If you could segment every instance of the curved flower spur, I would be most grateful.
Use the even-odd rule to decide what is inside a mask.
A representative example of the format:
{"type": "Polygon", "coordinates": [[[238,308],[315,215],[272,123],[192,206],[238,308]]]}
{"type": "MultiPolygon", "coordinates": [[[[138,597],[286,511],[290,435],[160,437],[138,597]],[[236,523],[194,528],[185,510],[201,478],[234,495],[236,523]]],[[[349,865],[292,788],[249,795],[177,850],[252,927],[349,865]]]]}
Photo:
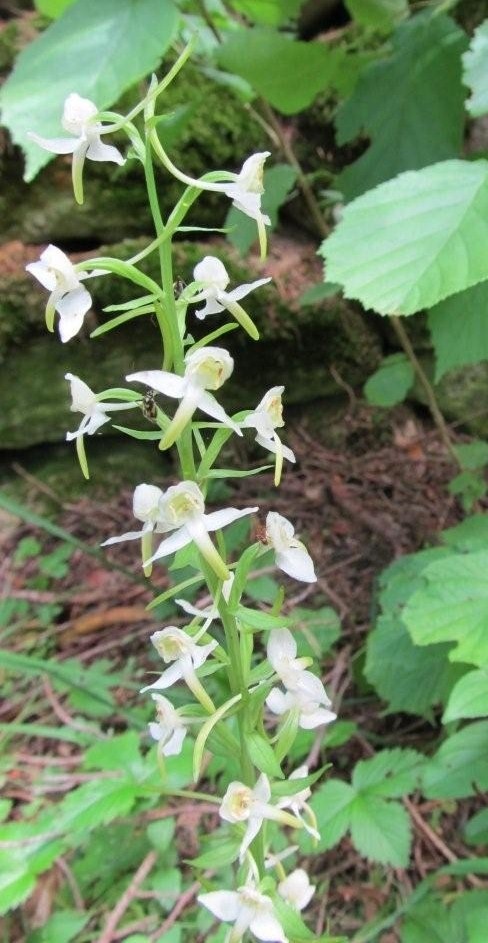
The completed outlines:
{"type": "Polygon", "coordinates": [[[140,382],[168,397],[181,400],[172,421],[161,439],[160,448],[167,449],[173,444],[191,420],[195,411],[199,409],[238,434],[242,435],[239,425],[232,420],[209,391],[219,389],[232,373],[234,364],[233,359],[225,349],[217,347],[204,347],[186,355],[184,377],[162,370],[150,370],[137,372],[126,377],[127,382],[140,382]]]}

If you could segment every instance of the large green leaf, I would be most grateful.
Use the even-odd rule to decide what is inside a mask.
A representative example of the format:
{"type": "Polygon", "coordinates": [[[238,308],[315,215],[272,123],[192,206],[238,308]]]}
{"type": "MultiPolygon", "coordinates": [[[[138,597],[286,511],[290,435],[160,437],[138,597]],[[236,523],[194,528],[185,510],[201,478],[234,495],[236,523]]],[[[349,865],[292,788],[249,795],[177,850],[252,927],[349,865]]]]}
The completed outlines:
{"type": "Polygon", "coordinates": [[[231,6],[254,22],[270,26],[277,26],[297,15],[304,0],[231,0],[231,6]]]}
{"type": "Polygon", "coordinates": [[[258,94],[284,114],[294,114],[310,105],[318,93],[331,85],[344,57],[341,50],[333,49],[322,43],[294,41],[275,31],[263,28],[243,29],[231,33],[217,53],[219,64],[223,67],[247,80],[258,94]]]}
{"type": "Polygon", "coordinates": [[[382,750],[370,759],[359,761],[354,768],[352,779],[353,788],[358,792],[367,793],[389,798],[396,798],[404,796],[415,789],[424,758],[416,750],[395,748],[382,750]]]}
{"type": "Polygon", "coordinates": [[[408,4],[407,0],[345,0],[346,6],[357,23],[367,28],[386,30],[399,20],[408,15],[408,4]]]}
{"type": "Polygon", "coordinates": [[[394,802],[388,802],[380,797],[369,794],[362,794],[355,799],[351,809],[351,837],[359,853],[371,860],[405,869],[408,863],[411,840],[411,828],[408,814],[401,804],[394,802]]]}
{"type": "Polygon", "coordinates": [[[405,607],[402,617],[415,643],[421,645],[450,641],[458,643],[449,653],[450,660],[463,662],[481,667],[488,665],[488,549],[468,554],[453,554],[432,564],[424,571],[425,585],[414,594],[405,607]]]}
{"type": "Polygon", "coordinates": [[[467,673],[454,686],[443,717],[443,722],[446,723],[463,718],[474,718],[488,716],[488,670],[479,669],[467,673]]]}
{"type": "Polygon", "coordinates": [[[3,87],[1,98],[3,121],[10,131],[14,141],[24,149],[27,157],[25,179],[30,181],[52,157],[26,137],[28,131],[33,131],[45,137],[59,137],[61,132],[60,122],[65,98],[73,91],[92,100],[101,108],[109,106],[119,98],[122,92],[156,68],[173,38],[178,20],[178,14],[172,0],[98,0],[77,0],[44,33],[22,51],[13,72],[3,87]]]}
{"type": "Polygon", "coordinates": [[[466,940],[465,934],[460,933],[459,923],[447,909],[444,903],[438,902],[431,895],[428,899],[409,909],[401,932],[401,943],[441,943],[459,943],[466,940]]]}
{"type": "Polygon", "coordinates": [[[474,116],[479,116],[488,111],[488,20],[485,20],[475,32],[470,44],[469,50],[464,54],[463,59],[464,72],[463,81],[471,90],[472,94],[466,104],[468,111],[474,116]]]}
{"type": "Polygon", "coordinates": [[[488,239],[488,161],[467,162],[451,159],[416,171],[408,171],[368,192],[345,207],[342,219],[333,234],[323,242],[321,252],[326,262],[326,279],[343,285],[345,295],[382,314],[412,314],[488,278],[488,254],[485,249],[488,239]]]}
{"type": "Polygon", "coordinates": [[[480,362],[488,358],[488,281],[485,281],[442,301],[429,311],[428,320],[436,358],[436,371],[435,378],[437,382],[447,371],[457,367],[480,362]]]}
{"type": "MultiPolygon", "coordinates": [[[[390,58],[369,64],[362,73],[352,95],[338,111],[336,122],[339,144],[343,144],[366,132],[371,141],[369,148],[339,175],[338,187],[349,200],[403,171],[422,168],[437,161],[459,156],[463,138],[465,90],[461,81],[461,54],[467,45],[467,37],[450,18],[425,12],[400,25],[394,33],[390,58]]],[[[363,8],[363,0],[357,6],[363,8]]]]}
{"type": "Polygon", "coordinates": [[[423,784],[423,791],[428,798],[460,798],[473,795],[477,789],[482,791],[488,788],[488,721],[480,721],[464,727],[446,740],[440,747],[436,754],[425,765],[422,776],[423,784]]]}
{"type": "Polygon", "coordinates": [[[321,837],[318,848],[324,850],[332,847],[340,841],[347,831],[350,825],[350,810],[356,795],[355,790],[347,783],[337,780],[331,779],[315,792],[311,804],[317,818],[318,828],[321,833],[321,837]]]}

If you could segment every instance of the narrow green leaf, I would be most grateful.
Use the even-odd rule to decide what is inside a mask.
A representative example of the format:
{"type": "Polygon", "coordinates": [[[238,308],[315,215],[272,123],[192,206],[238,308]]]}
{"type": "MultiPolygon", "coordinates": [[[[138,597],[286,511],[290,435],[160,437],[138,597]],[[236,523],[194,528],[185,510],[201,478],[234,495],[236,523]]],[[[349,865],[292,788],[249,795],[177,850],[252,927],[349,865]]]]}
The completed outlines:
{"type": "Polygon", "coordinates": [[[244,478],[253,476],[266,471],[275,466],[270,465],[266,465],[256,468],[247,470],[231,469],[211,469],[208,473],[206,477],[211,479],[244,478]]]}
{"type": "Polygon", "coordinates": [[[198,782],[205,746],[208,738],[214,727],[231,709],[241,698],[242,694],[237,694],[228,700],[215,711],[206,721],[202,726],[195,741],[193,756],[193,777],[195,782],[198,782]]]}
{"type": "Polygon", "coordinates": [[[271,746],[267,740],[256,731],[246,733],[246,745],[251,759],[254,765],[262,772],[272,778],[280,779],[284,779],[284,774],[271,746]]]}
{"type": "Polygon", "coordinates": [[[110,331],[127,322],[142,315],[154,312],[154,306],[147,306],[141,308],[135,309],[119,315],[107,321],[91,332],[90,337],[93,339],[109,332],[110,331]]]}

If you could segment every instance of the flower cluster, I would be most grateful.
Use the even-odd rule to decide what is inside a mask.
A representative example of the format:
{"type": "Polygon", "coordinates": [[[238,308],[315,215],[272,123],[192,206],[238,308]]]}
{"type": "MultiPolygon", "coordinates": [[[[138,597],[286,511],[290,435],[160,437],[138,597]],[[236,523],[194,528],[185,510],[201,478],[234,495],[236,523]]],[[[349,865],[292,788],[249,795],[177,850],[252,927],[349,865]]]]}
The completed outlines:
{"type": "MultiPolygon", "coordinates": [[[[171,216],[163,232],[156,213],[157,240],[146,251],[160,250],[164,284],[159,286],[134,267],[141,255],[126,263],[103,259],[74,265],[60,249],[49,245],[27,269],[49,291],[45,321],[52,332],[57,311],[61,341],[68,342],[79,332],[93,301],[83,282],[112,270],[150,291],[138,302],[142,313],[156,312],[164,347],[163,369],[136,370],[125,378],[137,388],[109,389],[96,394],[80,377],[66,373],[71,392],[71,410],[82,415],[79,427],[65,436],[75,444],[83,472],[88,477],[84,440],[109,422],[111,413],[129,409],[143,410],[147,395],[155,403],[152,433],[138,432],[140,438],[157,439],[160,450],[176,446],[181,469],[180,480],[165,488],[149,483],[137,484],[132,498],[136,529],[108,537],[103,546],[140,540],[143,570],[149,577],[153,565],[185,550],[185,563],[197,570],[196,582],[207,584],[207,596],[194,602],[178,596],[174,601],[187,617],[186,624],[161,627],[150,639],[163,665],[160,675],[141,689],[149,692],[157,714],[148,727],[161,763],[187,749],[192,729],[197,729],[193,755],[195,781],[199,776],[204,748],[221,738],[227,753],[238,759],[238,770],[218,805],[222,828],[232,831],[240,883],[237,889],[203,892],[197,900],[218,919],[229,924],[228,943],[238,943],[249,932],[258,940],[288,942],[286,914],[291,908],[296,922],[315,892],[304,869],[296,866],[287,876],[282,863],[298,846],[273,851],[275,828],[307,831],[315,843],[320,836],[310,799],[314,778],[304,764],[279,780],[286,752],[282,745],[293,740],[299,727],[308,731],[328,724],[336,718],[321,679],[310,669],[313,659],[298,655],[298,632],[289,631],[290,619],[281,621],[280,602],[261,619],[272,619],[264,656],[259,637],[260,612],[249,622],[249,610],[242,603],[249,575],[259,558],[272,550],[276,567],[291,578],[310,584],[317,580],[313,560],[288,519],[273,511],[267,514],[264,538],[233,561],[225,542],[224,528],[259,511],[257,507],[229,507],[207,511],[207,490],[212,477],[225,476],[214,464],[228,437],[253,430],[256,443],[273,456],[275,486],[280,483],[284,461],[295,463],[294,452],[282,442],[284,386],[276,385],[266,391],[256,407],[231,415],[221,401],[221,390],[234,371],[232,354],[211,342],[229,329],[229,324],[196,342],[186,328],[188,308],[202,321],[211,315],[227,315],[255,340],[260,333],[240,301],[271,281],[266,277],[229,289],[230,277],[221,259],[207,254],[193,269],[193,280],[175,296],[171,268],[171,216]],[[219,671],[217,693],[229,690],[228,699],[216,706],[203,679],[219,671]],[[266,872],[277,871],[276,882],[266,872]]],[[[194,181],[172,164],[154,130],[153,114],[159,87],[154,79],[145,100],[117,123],[105,125],[95,104],[73,93],[66,101],[61,125],[71,137],[50,139],[31,136],[42,147],[56,154],[73,154],[73,181],[76,200],[83,200],[82,176],[85,159],[125,163],[118,149],[101,141],[105,134],[125,129],[133,146],[130,155],[144,161],[156,160],[192,190],[221,192],[256,223],[262,251],[265,246],[265,227],[270,221],[262,209],[263,169],[268,151],[249,156],[238,173],[216,172],[194,181]],[[144,136],[140,135],[132,120],[144,115],[144,136]]],[[[184,195],[173,215],[180,222],[188,208],[184,195]]],[[[151,205],[157,200],[152,175],[146,175],[151,205]]]]}

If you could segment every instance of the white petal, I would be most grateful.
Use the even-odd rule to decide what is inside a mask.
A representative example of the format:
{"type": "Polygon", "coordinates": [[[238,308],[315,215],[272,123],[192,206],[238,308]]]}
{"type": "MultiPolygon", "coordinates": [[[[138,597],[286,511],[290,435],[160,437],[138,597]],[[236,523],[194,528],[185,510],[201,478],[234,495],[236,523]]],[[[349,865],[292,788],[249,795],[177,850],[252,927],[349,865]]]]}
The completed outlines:
{"type": "Polygon", "coordinates": [[[261,910],[255,916],[250,923],[249,928],[259,941],[272,941],[272,943],[289,943],[285,935],[282,927],[278,919],[271,910],[269,912],[261,910]]]}
{"type": "Polygon", "coordinates": [[[206,288],[207,284],[212,289],[220,291],[224,291],[229,283],[230,279],[224,264],[218,258],[211,256],[205,256],[195,267],[193,273],[194,281],[203,282],[206,288]]]}
{"type": "Polygon", "coordinates": [[[198,404],[198,408],[205,413],[224,425],[230,428],[240,436],[242,436],[242,432],[240,428],[227,414],[221,405],[217,401],[213,395],[206,391],[201,391],[199,397],[198,404]]]}
{"type": "Polygon", "coordinates": [[[275,687],[270,692],[266,699],[266,703],[269,709],[273,713],[281,716],[293,706],[293,701],[288,694],[275,687]]]}
{"type": "Polygon", "coordinates": [[[101,544],[101,546],[107,546],[117,544],[122,542],[134,540],[142,537],[145,532],[144,530],[140,530],[133,532],[127,532],[119,536],[115,536],[108,539],[101,544]]]}
{"type": "Polygon", "coordinates": [[[311,885],[307,874],[303,868],[297,868],[292,872],[283,880],[278,884],[278,891],[281,896],[294,907],[300,911],[306,907],[312,898],[315,891],[315,886],[311,885]]]}
{"type": "Polygon", "coordinates": [[[178,660],[168,667],[155,682],[142,688],[140,693],[143,693],[149,690],[164,690],[170,687],[182,678],[183,674],[180,662],[182,660],[178,660]]]}
{"type": "Polygon", "coordinates": [[[136,381],[140,382],[167,396],[175,398],[183,398],[186,387],[186,381],[181,377],[167,371],[157,370],[148,370],[134,373],[125,377],[128,382],[136,381]]]}
{"type": "Polygon", "coordinates": [[[79,314],[65,318],[60,318],[59,323],[59,333],[61,341],[65,343],[72,339],[80,330],[84,321],[84,314],[79,314]]]}
{"type": "Polygon", "coordinates": [[[258,779],[256,784],[253,790],[254,797],[260,801],[266,803],[268,802],[271,796],[271,790],[269,780],[266,774],[262,773],[258,779]]]}
{"type": "Polygon", "coordinates": [[[80,316],[84,316],[90,308],[92,304],[91,296],[85,287],[81,285],[77,288],[66,293],[56,304],[56,309],[59,313],[62,319],[68,319],[80,316]]]}
{"type": "Polygon", "coordinates": [[[40,283],[44,287],[51,292],[55,290],[57,283],[56,275],[53,270],[52,270],[41,261],[36,261],[26,265],[26,270],[36,278],[40,283]]]}
{"type": "Polygon", "coordinates": [[[272,281],[271,277],[263,278],[249,283],[243,284],[234,289],[230,292],[224,292],[228,300],[235,301],[239,301],[251,292],[259,287],[272,281]]]}
{"type": "Polygon", "coordinates": [[[160,725],[156,722],[149,722],[148,725],[149,732],[152,738],[157,741],[161,740],[162,736],[162,731],[160,725]]]}
{"type": "Polygon", "coordinates": [[[79,411],[86,414],[92,409],[96,402],[96,396],[89,386],[77,376],[70,373],[66,373],[65,378],[70,384],[70,391],[72,399],[71,411],[79,411]]]}
{"type": "Polygon", "coordinates": [[[262,826],[264,818],[262,815],[253,816],[249,818],[244,837],[240,847],[240,861],[244,860],[245,853],[259,832],[262,826]]]}
{"type": "Polygon", "coordinates": [[[309,583],[315,582],[317,578],[315,574],[313,560],[304,548],[290,548],[276,553],[276,562],[277,566],[290,576],[301,581],[309,583]]]}
{"type": "Polygon", "coordinates": [[[159,487],[143,483],[135,487],[133,498],[133,512],[135,517],[144,522],[153,521],[158,518],[159,506],[159,502],[164,493],[159,487]]]}
{"type": "Polygon", "coordinates": [[[102,410],[97,410],[93,412],[86,426],[85,433],[89,435],[93,435],[103,425],[110,421],[110,417],[105,414],[102,410]]]}
{"type": "Polygon", "coordinates": [[[243,517],[258,511],[258,507],[243,509],[227,508],[204,515],[204,521],[207,531],[211,532],[224,527],[243,517]]]}
{"type": "Polygon", "coordinates": [[[237,919],[240,908],[240,896],[237,892],[231,891],[216,891],[205,893],[198,896],[198,902],[204,905],[215,916],[222,921],[227,922],[233,922],[237,919]]]}
{"type": "Polygon", "coordinates": [[[148,564],[174,553],[185,546],[190,543],[192,538],[186,528],[182,527],[160,543],[160,544],[153,556],[146,562],[148,564]]]}
{"type": "Polygon", "coordinates": [[[290,687],[298,692],[302,698],[304,695],[310,703],[322,704],[327,707],[331,707],[331,702],[326,692],[321,679],[308,670],[302,670],[297,675],[290,687]]]}
{"type": "Polygon", "coordinates": [[[122,166],[125,162],[125,159],[116,147],[104,143],[98,138],[94,138],[91,142],[86,153],[86,157],[94,161],[110,161],[122,166]]]}
{"type": "Polygon", "coordinates": [[[318,708],[312,712],[306,713],[304,712],[300,714],[299,726],[303,729],[314,729],[317,727],[331,723],[336,719],[337,715],[334,713],[324,708],[318,708]]]}
{"type": "Polygon", "coordinates": [[[165,756],[176,755],[180,755],[187,730],[183,725],[175,729],[171,737],[163,746],[162,751],[165,756]]]}
{"type": "Polygon", "coordinates": [[[52,138],[50,139],[42,137],[32,132],[28,132],[27,136],[42,148],[52,153],[59,154],[64,154],[73,153],[78,146],[79,142],[77,138],[52,138]]]}
{"type": "Polygon", "coordinates": [[[192,660],[194,668],[199,669],[218,645],[217,640],[212,640],[211,642],[201,646],[196,646],[193,654],[192,655],[192,660]]]}
{"type": "Polygon", "coordinates": [[[282,629],[273,629],[269,634],[267,646],[267,657],[273,667],[277,670],[275,666],[283,658],[290,660],[295,659],[297,654],[297,644],[292,634],[287,628],[282,629]]]}
{"type": "Polygon", "coordinates": [[[255,440],[256,442],[271,453],[276,454],[279,452],[289,461],[293,463],[296,462],[296,457],[292,450],[288,447],[282,444],[280,448],[278,449],[275,439],[268,438],[258,433],[255,440]]]}
{"type": "Polygon", "coordinates": [[[224,306],[222,305],[216,300],[212,298],[208,298],[204,307],[195,311],[195,315],[199,320],[203,320],[206,316],[215,314],[220,313],[224,310],[224,306]]]}

